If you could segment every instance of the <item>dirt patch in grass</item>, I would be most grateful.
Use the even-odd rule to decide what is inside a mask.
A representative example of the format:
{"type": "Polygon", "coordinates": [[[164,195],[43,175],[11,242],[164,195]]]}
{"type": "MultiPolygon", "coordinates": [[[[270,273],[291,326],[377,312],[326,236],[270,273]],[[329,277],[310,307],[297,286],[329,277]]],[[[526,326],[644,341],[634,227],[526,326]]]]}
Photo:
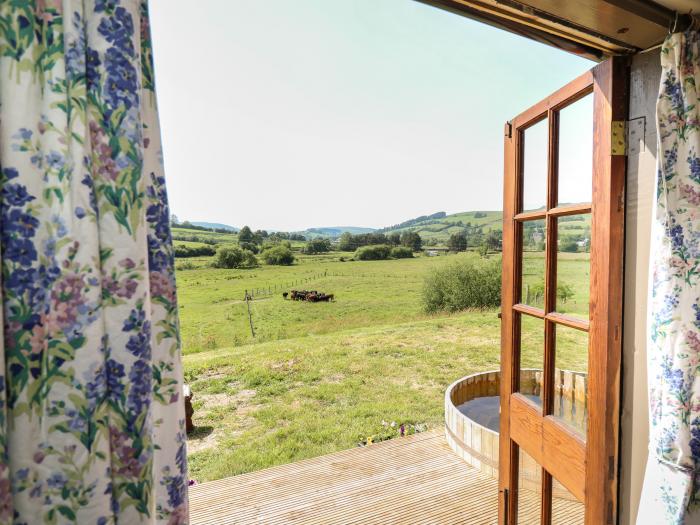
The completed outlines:
{"type": "Polygon", "coordinates": [[[197,401],[199,408],[195,410],[194,418],[195,430],[188,438],[188,453],[191,454],[216,447],[221,437],[236,437],[252,426],[256,420],[250,415],[261,406],[251,402],[256,394],[256,390],[244,389],[234,393],[199,394],[197,401]],[[219,418],[214,414],[221,409],[233,409],[233,416],[228,420],[226,425],[216,424],[214,420],[219,418]]]}

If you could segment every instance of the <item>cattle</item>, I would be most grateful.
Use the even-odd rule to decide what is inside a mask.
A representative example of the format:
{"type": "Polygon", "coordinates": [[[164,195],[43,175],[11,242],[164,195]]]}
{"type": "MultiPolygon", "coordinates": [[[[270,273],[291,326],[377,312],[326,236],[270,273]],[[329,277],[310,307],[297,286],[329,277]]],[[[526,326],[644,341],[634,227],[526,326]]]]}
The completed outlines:
{"type": "MultiPolygon", "coordinates": [[[[293,300],[299,301],[316,302],[330,302],[334,301],[334,294],[327,294],[314,290],[310,291],[304,290],[291,290],[289,297],[293,300]]],[[[286,291],[284,295],[286,299],[286,297],[286,291]]]]}

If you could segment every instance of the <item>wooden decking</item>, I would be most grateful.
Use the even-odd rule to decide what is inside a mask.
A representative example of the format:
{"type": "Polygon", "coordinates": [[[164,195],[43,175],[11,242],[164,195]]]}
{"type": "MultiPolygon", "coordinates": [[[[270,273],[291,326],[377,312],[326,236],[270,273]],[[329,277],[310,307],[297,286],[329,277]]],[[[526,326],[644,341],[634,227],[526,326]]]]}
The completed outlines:
{"type": "Polygon", "coordinates": [[[497,482],[464,462],[448,448],[441,431],[432,431],[414,436],[392,440],[362,448],[357,448],[260,471],[193,486],[190,491],[191,524],[338,525],[363,524],[400,525],[497,524],[497,482]]]}

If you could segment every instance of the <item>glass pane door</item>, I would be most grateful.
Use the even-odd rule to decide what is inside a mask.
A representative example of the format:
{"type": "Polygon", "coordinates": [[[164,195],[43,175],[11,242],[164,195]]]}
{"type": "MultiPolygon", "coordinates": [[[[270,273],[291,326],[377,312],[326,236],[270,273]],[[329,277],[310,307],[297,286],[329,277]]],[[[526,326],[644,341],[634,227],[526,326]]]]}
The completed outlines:
{"type": "Polygon", "coordinates": [[[624,68],[613,58],[591,70],[515,118],[507,127],[506,142],[503,261],[500,482],[501,494],[509,494],[508,504],[500,506],[509,523],[576,523],[606,523],[613,499],[617,433],[616,420],[620,352],[622,233],[619,202],[624,184],[624,163],[612,156],[609,136],[613,118],[624,112],[624,68]]]}

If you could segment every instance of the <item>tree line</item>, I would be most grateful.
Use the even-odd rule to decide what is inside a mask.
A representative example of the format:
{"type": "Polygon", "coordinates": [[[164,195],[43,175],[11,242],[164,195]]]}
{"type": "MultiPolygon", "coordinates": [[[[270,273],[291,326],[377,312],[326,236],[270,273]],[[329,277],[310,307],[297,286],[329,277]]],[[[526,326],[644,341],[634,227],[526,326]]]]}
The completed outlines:
{"type": "Polygon", "coordinates": [[[415,252],[422,250],[423,241],[420,235],[414,232],[404,232],[402,233],[394,232],[388,235],[378,232],[355,234],[345,232],[340,237],[338,243],[338,250],[343,251],[354,251],[364,246],[377,245],[386,245],[391,247],[402,246],[410,249],[415,252]]]}

